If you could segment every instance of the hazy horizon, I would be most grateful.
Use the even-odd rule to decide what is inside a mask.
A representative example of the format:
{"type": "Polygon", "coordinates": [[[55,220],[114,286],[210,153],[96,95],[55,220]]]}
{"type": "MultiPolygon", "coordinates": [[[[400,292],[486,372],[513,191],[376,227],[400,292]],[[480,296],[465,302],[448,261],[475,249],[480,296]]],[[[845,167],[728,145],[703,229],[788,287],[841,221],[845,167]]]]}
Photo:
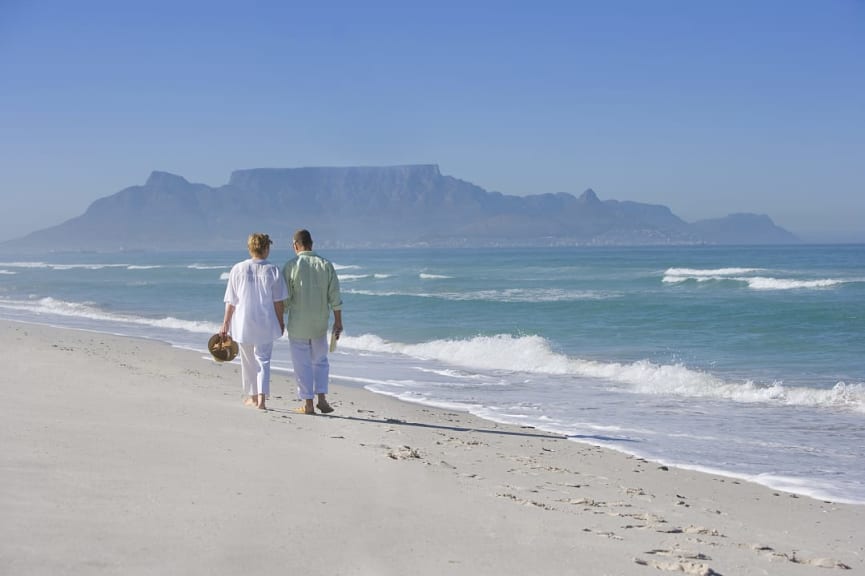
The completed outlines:
{"type": "Polygon", "coordinates": [[[806,242],[865,242],[865,102],[865,3],[859,0],[732,2],[617,1],[611,2],[439,2],[432,8],[392,1],[304,3],[154,2],[136,6],[100,1],[30,3],[13,0],[0,5],[0,241],[17,238],[81,215],[93,201],[144,182],[152,171],[167,171],[214,187],[227,183],[231,171],[263,167],[437,165],[443,173],[504,194],[580,193],[591,187],[602,198],[665,205],[687,222],[742,212],[765,214],[806,242]]]}

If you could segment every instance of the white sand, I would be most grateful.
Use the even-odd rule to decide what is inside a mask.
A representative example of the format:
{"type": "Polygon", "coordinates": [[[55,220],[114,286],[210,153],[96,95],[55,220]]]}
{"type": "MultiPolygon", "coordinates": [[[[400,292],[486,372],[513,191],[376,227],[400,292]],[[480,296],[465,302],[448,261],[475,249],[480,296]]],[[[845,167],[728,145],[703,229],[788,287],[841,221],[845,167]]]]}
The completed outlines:
{"type": "Polygon", "coordinates": [[[154,574],[215,575],[295,574],[302,575],[648,575],[666,571],[690,574],[860,574],[865,566],[865,506],[831,504],[721,477],[673,469],[526,428],[497,425],[467,415],[404,403],[350,386],[333,386],[330,398],[337,411],[331,416],[294,415],[294,386],[285,374],[275,374],[267,413],[240,405],[239,365],[218,365],[199,353],[175,349],[159,343],[0,321],[0,346],[7,362],[0,379],[0,575],[154,574]]]}

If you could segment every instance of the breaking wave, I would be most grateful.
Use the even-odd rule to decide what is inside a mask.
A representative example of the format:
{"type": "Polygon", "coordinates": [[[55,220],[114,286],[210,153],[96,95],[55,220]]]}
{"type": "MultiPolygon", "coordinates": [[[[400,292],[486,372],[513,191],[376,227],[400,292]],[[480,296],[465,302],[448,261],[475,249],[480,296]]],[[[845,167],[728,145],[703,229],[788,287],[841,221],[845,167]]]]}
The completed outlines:
{"type": "Polygon", "coordinates": [[[670,268],[664,272],[663,282],[669,284],[676,284],[690,281],[705,282],[733,281],[744,284],[749,288],[755,290],[778,290],[819,289],[829,288],[858,280],[851,280],[830,278],[812,279],[782,278],[766,276],[749,275],[767,271],[760,268],[730,268],[708,269],[670,268]]]}
{"type": "Polygon", "coordinates": [[[375,335],[366,334],[357,337],[343,336],[340,342],[343,347],[369,352],[401,354],[424,360],[432,360],[463,368],[487,371],[521,372],[600,379],[619,386],[625,391],[642,394],[698,397],[741,402],[762,402],[794,406],[839,407],[865,413],[865,383],[837,383],[830,389],[784,386],[781,382],[767,386],[748,381],[728,381],[704,371],[692,369],[680,364],[659,364],[645,360],[629,363],[603,362],[575,358],[553,351],[548,341],[539,335],[515,336],[504,334],[492,336],[479,336],[462,340],[437,340],[416,344],[409,344],[386,341],[375,335]]]}

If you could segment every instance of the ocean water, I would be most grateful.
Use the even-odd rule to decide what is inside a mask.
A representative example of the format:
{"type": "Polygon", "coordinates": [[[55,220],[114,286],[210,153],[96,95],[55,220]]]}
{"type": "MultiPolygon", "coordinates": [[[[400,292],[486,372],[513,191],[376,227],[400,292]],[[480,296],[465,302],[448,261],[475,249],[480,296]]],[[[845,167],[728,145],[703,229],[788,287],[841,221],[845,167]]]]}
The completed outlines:
{"type": "MultiPolygon", "coordinates": [[[[488,420],[534,427],[674,466],[713,472],[824,500],[865,504],[865,245],[819,246],[502,249],[322,250],[337,266],[343,292],[345,333],[331,358],[332,374],[375,392],[408,401],[470,412],[488,420]]],[[[247,254],[238,252],[82,254],[47,254],[37,258],[0,257],[0,314],[2,318],[161,340],[204,352],[207,338],[218,329],[223,313],[222,297],[229,268],[247,254]]],[[[275,347],[275,393],[293,392],[287,343],[283,338],[275,347]]],[[[281,265],[291,254],[275,249],[270,260],[281,265]]]]}

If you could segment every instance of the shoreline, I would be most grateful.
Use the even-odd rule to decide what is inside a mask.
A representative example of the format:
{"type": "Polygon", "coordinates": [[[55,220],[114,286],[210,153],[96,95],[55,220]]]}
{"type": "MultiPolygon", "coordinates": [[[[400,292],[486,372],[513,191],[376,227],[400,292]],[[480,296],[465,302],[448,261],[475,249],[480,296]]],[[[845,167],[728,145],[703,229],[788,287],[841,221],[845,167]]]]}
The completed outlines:
{"type": "Polygon", "coordinates": [[[828,574],[827,569],[865,569],[865,506],[819,501],[728,477],[661,465],[530,428],[500,424],[468,414],[411,403],[334,380],[329,397],[336,413],[316,417],[294,414],[294,386],[283,373],[274,372],[268,412],[241,406],[239,365],[219,365],[200,353],[153,341],[0,320],[0,343],[12,361],[2,378],[2,452],[0,512],[0,572],[14,574],[223,574],[303,571],[312,574],[654,574],[656,570],[695,574],[828,574]]]}

